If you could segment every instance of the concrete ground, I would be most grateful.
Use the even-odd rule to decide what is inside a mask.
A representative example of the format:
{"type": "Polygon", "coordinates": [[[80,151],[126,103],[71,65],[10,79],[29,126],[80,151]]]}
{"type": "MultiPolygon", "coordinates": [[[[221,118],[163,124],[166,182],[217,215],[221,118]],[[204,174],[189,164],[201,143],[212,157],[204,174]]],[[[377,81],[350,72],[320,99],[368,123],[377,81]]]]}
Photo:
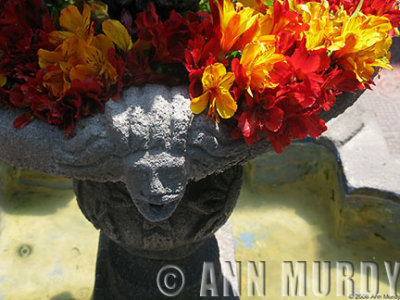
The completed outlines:
{"type": "Polygon", "coordinates": [[[374,96],[363,99],[365,103],[364,107],[372,112],[376,119],[384,137],[390,152],[394,157],[399,158],[400,156],[400,38],[395,38],[391,50],[392,55],[391,62],[394,69],[393,71],[387,70],[385,69],[381,71],[380,78],[375,79],[376,85],[373,89],[374,96]]]}

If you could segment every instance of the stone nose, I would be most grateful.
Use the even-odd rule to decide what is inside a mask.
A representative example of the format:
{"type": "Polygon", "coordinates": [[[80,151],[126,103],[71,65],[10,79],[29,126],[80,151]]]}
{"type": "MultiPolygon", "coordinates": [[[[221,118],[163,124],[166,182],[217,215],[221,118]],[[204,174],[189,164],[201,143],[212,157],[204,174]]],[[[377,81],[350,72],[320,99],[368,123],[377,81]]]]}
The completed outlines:
{"type": "Polygon", "coordinates": [[[158,174],[154,173],[152,173],[149,179],[149,196],[152,196],[163,195],[167,192],[163,184],[160,179],[158,174]]]}

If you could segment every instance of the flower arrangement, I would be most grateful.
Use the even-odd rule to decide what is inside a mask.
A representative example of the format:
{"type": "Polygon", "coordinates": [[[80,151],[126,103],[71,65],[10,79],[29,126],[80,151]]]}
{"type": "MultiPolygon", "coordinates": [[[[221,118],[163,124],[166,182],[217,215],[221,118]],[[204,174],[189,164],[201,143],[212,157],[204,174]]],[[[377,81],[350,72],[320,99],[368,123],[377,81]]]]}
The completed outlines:
{"type": "Polygon", "coordinates": [[[255,0],[212,0],[202,5],[201,11],[179,14],[173,10],[167,19],[162,19],[157,13],[154,5],[150,4],[147,10],[134,16],[124,10],[120,20],[109,19],[106,7],[99,2],[82,3],[81,7],[70,5],[57,14],[41,0],[0,0],[0,106],[24,109],[24,113],[15,120],[14,127],[21,128],[36,118],[64,129],[67,136],[71,133],[78,119],[104,112],[104,105],[110,99],[117,100],[123,87],[148,83],[188,84],[193,114],[199,114],[207,110],[207,117],[216,122],[232,118],[235,127],[232,132],[232,138],[243,138],[250,145],[263,138],[269,139],[278,153],[294,138],[319,137],[326,128],[324,121],[318,117],[322,110],[327,111],[335,104],[336,96],[343,92],[359,92],[374,85],[373,76],[382,68],[392,69],[389,63],[392,37],[397,35],[400,22],[400,11],[396,0],[277,0],[273,1],[255,0]]]}

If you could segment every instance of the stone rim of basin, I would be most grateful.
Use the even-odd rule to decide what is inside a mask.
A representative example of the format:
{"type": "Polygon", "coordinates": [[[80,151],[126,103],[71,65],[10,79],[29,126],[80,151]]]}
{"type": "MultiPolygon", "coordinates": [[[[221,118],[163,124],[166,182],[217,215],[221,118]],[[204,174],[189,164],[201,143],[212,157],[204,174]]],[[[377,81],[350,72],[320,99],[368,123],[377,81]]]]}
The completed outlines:
{"type": "MultiPolygon", "coordinates": [[[[187,86],[169,87],[153,84],[148,84],[142,87],[130,87],[124,91],[120,100],[107,102],[104,114],[80,120],[70,137],[66,137],[63,131],[40,121],[36,120],[22,130],[13,129],[12,122],[21,111],[0,110],[0,138],[3,142],[0,146],[0,158],[14,166],[51,174],[64,176],[80,180],[91,180],[101,182],[124,182],[139,211],[150,221],[158,221],[167,219],[172,215],[183,195],[189,179],[196,181],[212,174],[224,171],[233,166],[244,163],[267,151],[273,151],[271,144],[263,139],[249,147],[243,139],[231,139],[229,122],[217,124],[206,119],[204,115],[195,116],[191,113],[187,86]],[[154,213],[156,207],[158,217],[152,220],[154,213]],[[149,213],[149,206],[153,207],[149,213]]],[[[357,100],[360,94],[342,93],[331,110],[320,114],[326,122],[342,113],[357,100]]]]}

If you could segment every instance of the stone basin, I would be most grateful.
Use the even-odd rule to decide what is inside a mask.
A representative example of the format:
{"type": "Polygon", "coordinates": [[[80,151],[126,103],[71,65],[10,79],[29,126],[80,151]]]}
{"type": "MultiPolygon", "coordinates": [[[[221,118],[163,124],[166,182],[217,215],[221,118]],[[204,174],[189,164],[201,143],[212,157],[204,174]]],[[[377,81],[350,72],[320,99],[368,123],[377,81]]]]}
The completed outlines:
{"type": "MultiPolygon", "coordinates": [[[[214,234],[227,220],[232,212],[239,194],[242,180],[242,165],[261,154],[273,151],[269,142],[264,140],[249,146],[241,139],[234,140],[230,138],[231,124],[209,122],[203,115],[193,116],[190,110],[187,87],[168,87],[157,85],[126,88],[120,100],[107,102],[104,114],[80,120],[71,136],[66,137],[62,131],[36,120],[20,131],[12,128],[12,123],[19,111],[0,110],[0,140],[6,141],[0,145],[0,158],[14,166],[72,178],[79,206],[88,220],[101,231],[96,271],[95,299],[128,299],[134,297],[155,300],[161,294],[153,279],[162,266],[174,261],[181,261],[186,271],[192,270],[195,274],[186,285],[183,299],[197,297],[204,260],[218,262],[220,257],[214,234]],[[130,272],[123,270],[128,263],[130,272]]],[[[320,116],[327,121],[339,115],[355,102],[359,95],[344,93],[338,97],[336,105],[329,111],[320,116]]],[[[221,284],[226,276],[221,273],[221,284]]]]}

